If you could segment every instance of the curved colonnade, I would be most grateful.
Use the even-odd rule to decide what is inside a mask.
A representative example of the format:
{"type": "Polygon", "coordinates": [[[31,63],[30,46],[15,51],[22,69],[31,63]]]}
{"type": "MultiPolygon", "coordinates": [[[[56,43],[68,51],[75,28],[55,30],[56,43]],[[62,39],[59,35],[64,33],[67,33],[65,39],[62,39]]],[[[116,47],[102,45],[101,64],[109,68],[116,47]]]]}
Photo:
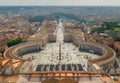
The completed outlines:
{"type": "MultiPolygon", "coordinates": [[[[79,40],[81,39],[77,39],[73,37],[75,36],[71,37],[73,39],[71,39],[74,44],[80,48],[80,50],[85,49],[82,51],[86,51],[88,52],[97,54],[101,56],[100,58],[94,59],[90,59],[89,62],[93,63],[97,63],[101,65],[104,64],[114,61],[115,56],[115,52],[109,47],[105,45],[95,43],[83,42],[79,40]]],[[[4,56],[8,58],[18,59],[25,60],[23,59],[16,57],[27,53],[36,51],[41,49],[48,41],[48,37],[43,37],[45,38],[40,39],[25,43],[21,44],[11,47],[7,50],[5,51],[4,56]]]]}
{"type": "Polygon", "coordinates": [[[48,41],[48,36],[47,34],[44,38],[34,39],[27,40],[29,41],[28,42],[16,45],[9,48],[5,51],[4,56],[7,58],[12,59],[16,59],[23,60],[24,61],[29,59],[24,59],[19,57],[25,54],[33,52],[38,51],[44,46],[45,46],[45,45],[48,41]]]}
{"type": "Polygon", "coordinates": [[[106,63],[113,64],[115,60],[115,56],[116,54],[113,49],[105,45],[101,44],[88,42],[82,41],[82,39],[78,38],[73,34],[66,34],[64,35],[65,39],[64,41],[69,42],[73,42],[73,44],[79,47],[80,51],[83,51],[95,54],[99,55],[102,57],[95,59],[91,59],[87,60],[90,61],[88,62],[94,64],[95,63],[101,66],[102,65],[107,65],[105,64],[109,65],[106,63]]]}
{"type": "MultiPolygon", "coordinates": [[[[89,64],[93,64],[95,63],[102,67],[102,68],[104,67],[109,65],[107,64],[112,64],[109,66],[113,65],[115,60],[114,61],[115,57],[115,52],[109,47],[105,45],[94,43],[87,42],[83,42],[82,39],[78,38],[73,34],[67,35],[67,38],[66,35],[65,33],[64,37],[65,35],[65,40],[63,41],[67,41],[74,42],[72,43],[79,47],[80,51],[83,51],[99,55],[100,56],[102,57],[96,59],[92,59],[88,58],[88,66],[89,64]]],[[[23,56],[22,55],[33,52],[38,51],[41,49],[42,49],[42,47],[46,45],[46,44],[49,40],[49,36],[47,35],[42,38],[32,39],[31,38],[28,42],[21,44],[17,45],[9,48],[5,51],[4,56],[11,59],[18,59],[24,61],[30,60],[30,58],[27,59],[19,58],[23,56]]]]}

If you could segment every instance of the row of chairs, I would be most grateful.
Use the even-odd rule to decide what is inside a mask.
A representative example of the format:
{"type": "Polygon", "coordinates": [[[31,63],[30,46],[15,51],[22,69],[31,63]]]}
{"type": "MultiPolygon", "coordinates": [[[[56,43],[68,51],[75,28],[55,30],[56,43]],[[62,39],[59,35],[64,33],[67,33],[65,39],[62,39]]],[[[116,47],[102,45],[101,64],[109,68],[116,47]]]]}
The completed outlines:
{"type": "Polygon", "coordinates": [[[38,72],[42,71],[40,72],[45,71],[83,71],[83,69],[81,65],[82,64],[56,64],[58,65],[50,64],[46,64],[44,65],[38,65],[36,69],[37,73],[38,72]]]}

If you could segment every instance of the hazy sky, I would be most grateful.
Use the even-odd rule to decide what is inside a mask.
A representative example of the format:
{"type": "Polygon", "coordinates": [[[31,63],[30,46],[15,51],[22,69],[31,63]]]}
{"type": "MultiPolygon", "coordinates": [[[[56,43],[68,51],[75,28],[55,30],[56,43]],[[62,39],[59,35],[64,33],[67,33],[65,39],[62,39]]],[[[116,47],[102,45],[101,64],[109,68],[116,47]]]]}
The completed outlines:
{"type": "Polygon", "coordinates": [[[76,6],[77,5],[82,6],[86,5],[91,6],[89,5],[96,6],[102,6],[100,5],[105,6],[120,6],[120,0],[0,0],[0,6],[5,5],[30,5],[35,6],[39,6],[43,5],[41,6],[46,5],[57,5],[55,6],[60,5],[67,5],[65,6],[69,5],[76,6]]]}

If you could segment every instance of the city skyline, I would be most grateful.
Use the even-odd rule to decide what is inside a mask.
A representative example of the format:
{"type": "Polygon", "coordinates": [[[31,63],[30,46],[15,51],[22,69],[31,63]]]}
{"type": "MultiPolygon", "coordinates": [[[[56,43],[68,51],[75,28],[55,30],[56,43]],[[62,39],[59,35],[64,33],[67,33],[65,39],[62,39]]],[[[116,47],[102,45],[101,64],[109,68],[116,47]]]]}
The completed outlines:
{"type": "Polygon", "coordinates": [[[35,0],[37,1],[31,0],[3,0],[1,1],[0,2],[0,6],[120,6],[120,1],[118,0],[113,0],[115,1],[111,0],[68,0],[70,1],[66,0],[35,0]]]}

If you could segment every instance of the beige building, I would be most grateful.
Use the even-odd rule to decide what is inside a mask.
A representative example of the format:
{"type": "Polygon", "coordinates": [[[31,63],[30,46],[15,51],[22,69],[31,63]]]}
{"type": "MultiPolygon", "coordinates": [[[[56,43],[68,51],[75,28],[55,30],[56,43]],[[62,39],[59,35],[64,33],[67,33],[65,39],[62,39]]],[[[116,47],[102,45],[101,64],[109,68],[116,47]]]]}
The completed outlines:
{"type": "Polygon", "coordinates": [[[114,37],[108,36],[106,36],[94,34],[95,35],[90,34],[86,34],[86,41],[92,42],[101,43],[109,46],[113,46],[114,45],[114,41],[116,41],[112,38],[114,37]]]}
{"type": "Polygon", "coordinates": [[[117,53],[120,53],[120,42],[115,42],[114,44],[114,48],[117,53]]]}

